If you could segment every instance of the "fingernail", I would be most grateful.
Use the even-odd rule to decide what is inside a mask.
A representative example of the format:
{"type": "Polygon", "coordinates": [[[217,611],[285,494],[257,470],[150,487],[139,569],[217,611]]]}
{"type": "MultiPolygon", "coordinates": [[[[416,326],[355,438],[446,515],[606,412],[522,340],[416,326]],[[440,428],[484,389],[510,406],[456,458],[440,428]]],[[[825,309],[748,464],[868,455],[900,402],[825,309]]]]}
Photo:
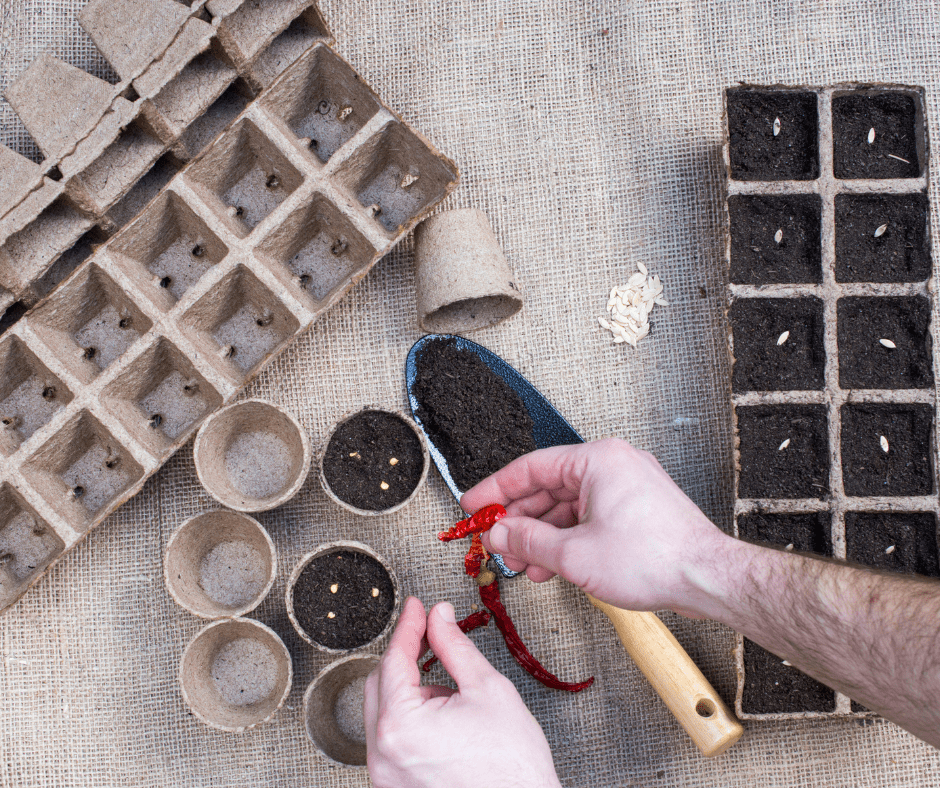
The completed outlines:
{"type": "Polygon", "coordinates": [[[456,617],[454,607],[449,603],[445,602],[438,605],[438,611],[444,621],[450,623],[456,623],[456,617]]]}

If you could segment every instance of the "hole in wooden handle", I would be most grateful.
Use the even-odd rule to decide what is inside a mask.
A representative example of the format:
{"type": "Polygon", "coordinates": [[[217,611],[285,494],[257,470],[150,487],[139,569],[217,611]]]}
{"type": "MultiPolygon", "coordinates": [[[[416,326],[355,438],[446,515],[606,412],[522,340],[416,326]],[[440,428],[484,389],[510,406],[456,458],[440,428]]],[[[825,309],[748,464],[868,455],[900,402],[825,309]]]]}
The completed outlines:
{"type": "Polygon", "coordinates": [[[711,700],[703,698],[696,703],[695,709],[699,716],[706,718],[712,717],[716,712],[716,706],[711,700]]]}

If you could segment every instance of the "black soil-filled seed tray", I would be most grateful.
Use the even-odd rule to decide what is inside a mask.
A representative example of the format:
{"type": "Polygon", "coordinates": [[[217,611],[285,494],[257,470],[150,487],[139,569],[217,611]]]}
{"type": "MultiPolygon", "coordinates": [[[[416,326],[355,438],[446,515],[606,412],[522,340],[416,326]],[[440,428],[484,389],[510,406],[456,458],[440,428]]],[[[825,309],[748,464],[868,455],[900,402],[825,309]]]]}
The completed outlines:
{"type": "MultiPolygon", "coordinates": [[[[742,85],[725,90],[725,162],[728,178],[726,257],[730,282],[728,315],[735,450],[735,534],[741,538],[783,549],[834,557],[890,571],[939,577],[935,361],[934,278],[929,230],[928,155],[923,88],[891,85],[843,85],[826,88],[742,85]]],[[[871,714],[866,709],[810,678],[752,642],[739,637],[737,710],[740,717],[759,719],[871,714]]]]}

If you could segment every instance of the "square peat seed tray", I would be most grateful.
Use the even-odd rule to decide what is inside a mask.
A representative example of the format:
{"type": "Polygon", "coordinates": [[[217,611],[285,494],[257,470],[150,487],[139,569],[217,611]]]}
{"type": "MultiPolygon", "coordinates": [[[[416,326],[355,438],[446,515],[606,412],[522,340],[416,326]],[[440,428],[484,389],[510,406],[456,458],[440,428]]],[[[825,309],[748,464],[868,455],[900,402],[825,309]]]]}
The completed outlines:
{"type": "MultiPolygon", "coordinates": [[[[935,286],[929,234],[928,152],[922,87],[848,84],[831,87],[742,86],[726,89],[724,158],[728,179],[726,254],[730,283],[728,306],[729,346],[732,362],[732,408],[735,431],[735,536],[788,550],[846,559],[888,571],[939,577],[935,365],[935,286]]],[[[801,673],[786,662],[739,635],[736,711],[745,720],[870,715],[869,710],[801,673]]]]}
{"type": "MultiPolygon", "coordinates": [[[[236,7],[216,29],[228,58],[253,88],[264,85],[253,102],[224,86],[234,74],[211,54],[197,56],[154,101],[153,119],[163,118],[179,155],[179,170],[159,175],[155,196],[108,239],[88,238],[87,255],[68,271],[56,269],[64,280],[0,336],[0,611],[10,606],[57,560],[134,493],[211,414],[226,404],[275,356],[334,304],[457,185],[458,168],[392,111],[322,39],[322,24],[313,4],[300,0],[232,2],[225,7],[236,7]],[[176,105],[186,92],[176,82],[202,86],[198,101],[209,108],[206,128],[176,105]],[[282,69],[264,55],[273,47],[295,59],[282,69]]],[[[15,270],[42,268],[63,247],[88,234],[87,220],[63,197],[48,206],[43,223],[0,243],[0,297],[15,270]]],[[[96,189],[95,178],[118,166],[122,156],[114,154],[83,179],[85,197],[99,195],[98,211],[110,207],[144,165],[127,133],[113,145],[126,145],[138,163],[114,189],[96,189]]],[[[139,151],[150,161],[149,144],[139,151]]]]}

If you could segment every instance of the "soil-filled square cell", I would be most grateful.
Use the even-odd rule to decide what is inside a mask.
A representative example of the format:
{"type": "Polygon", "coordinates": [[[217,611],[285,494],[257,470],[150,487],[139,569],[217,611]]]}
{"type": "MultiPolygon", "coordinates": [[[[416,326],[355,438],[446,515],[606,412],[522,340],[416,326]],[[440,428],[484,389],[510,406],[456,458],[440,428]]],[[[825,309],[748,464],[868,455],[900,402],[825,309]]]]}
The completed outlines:
{"type": "Polygon", "coordinates": [[[819,176],[817,96],[813,93],[804,91],[768,90],[739,87],[726,90],[726,100],[730,162],[732,179],[748,181],[811,180],[819,176]]]}
{"type": "Polygon", "coordinates": [[[833,555],[830,525],[830,514],[826,512],[796,513],[774,513],[756,512],[737,517],[739,537],[751,542],[768,544],[798,552],[812,553],[829,557],[833,555]]]}
{"type": "Polygon", "coordinates": [[[819,195],[805,194],[785,196],[750,196],[732,195],[728,199],[730,234],[730,277],[733,284],[767,284],[818,283],[822,281],[820,228],[821,222],[821,203],[819,195]]]}
{"type": "Polygon", "coordinates": [[[926,193],[912,193],[895,195],[858,195],[840,194],[835,196],[836,280],[842,282],[914,282],[926,280],[931,272],[931,259],[929,239],[929,203],[926,193]]]}
{"type": "Polygon", "coordinates": [[[924,389],[933,387],[932,342],[929,330],[930,306],[928,298],[916,297],[851,297],[839,299],[837,306],[840,386],[844,389],[924,389]]]}
{"type": "Polygon", "coordinates": [[[132,344],[152,327],[152,322],[116,283],[95,264],[87,266],[31,312],[31,327],[70,370],[84,383],[88,383],[125,353],[132,344]]]}
{"type": "Polygon", "coordinates": [[[108,509],[112,503],[143,477],[145,471],[123,445],[119,443],[91,413],[83,410],[40,447],[24,464],[23,469],[31,484],[56,511],[78,532],[84,532],[93,525],[96,518],[108,509]]]}
{"type": "Polygon", "coordinates": [[[221,406],[223,398],[195,369],[191,362],[166,338],[162,337],[149,348],[106,388],[103,395],[109,409],[135,438],[157,456],[166,456],[183,435],[194,430],[211,411],[221,406]]]}
{"type": "Polygon", "coordinates": [[[224,219],[232,231],[244,238],[302,184],[303,176],[251,120],[244,120],[224,135],[196,162],[186,171],[195,188],[224,219]]]}
{"type": "Polygon", "coordinates": [[[49,564],[63,552],[64,544],[61,538],[40,518],[11,485],[5,483],[0,486],[0,608],[8,606],[24,591],[31,581],[44,571],[49,564]]]}
{"type": "Polygon", "coordinates": [[[742,709],[745,713],[762,714],[770,713],[821,712],[835,712],[836,703],[835,692],[819,682],[786,663],[782,659],[749,640],[744,638],[744,664],[745,680],[742,698],[742,709]]]}
{"type": "Polygon", "coordinates": [[[842,179],[866,179],[907,178],[919,176],[921,168],[916,135],[919,118],[917,99],[905,92],[860,90],[832,97],[833,163],[835,177],[842,179]]]}
{"type": "Polygon", "coordinates": [[[823,389],[825,363],[823,302],[817,298],[783,299],[736,299],[728,312],[733,334],[734,358],[732,382],[733,391],[818,390],[823,389]]]}
{"type": "Polygon", "coordinates": [[[846,404],[841,409],[841,452],[845,494],[852,496],[905,496],[928,495],[934,493],[932,450],[933,408],[925,404],[846,404]]]}
{"type": "Polygon", "coordinates": [[[846,556],[848,560],[882,570],[940,578],[940,561],[938,557],[937,522],[934,513],[856,512],[846,512],[845,519],[846,556]]]}
{"type": "Polygon", "coordinates": [[[53,375],[19,337],[11,336],[0,343],[0,453],[11,454],[45,424],[64,406],[72,400],[72,394],[57,376],[53,375]]]}
{"type": "Polygon", "coordinates": [[[742,499],[755,498],[825,498],[829,493],[829,464],[827,410],[824,405],[756,405],[736,408],[740,471],[738,497],[742,499]]]}

